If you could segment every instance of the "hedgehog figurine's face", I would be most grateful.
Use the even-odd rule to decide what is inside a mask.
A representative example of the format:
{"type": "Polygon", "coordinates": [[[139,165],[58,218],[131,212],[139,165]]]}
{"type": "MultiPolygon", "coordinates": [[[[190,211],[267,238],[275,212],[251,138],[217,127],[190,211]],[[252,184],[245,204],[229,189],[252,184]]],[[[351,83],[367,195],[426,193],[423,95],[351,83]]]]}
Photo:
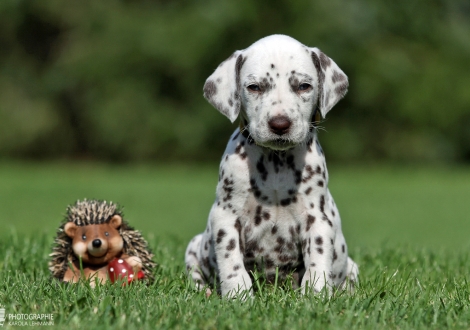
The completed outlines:
{"type": "Polygon", "coordinates": [[[109,220],[111,221],[101,224],[93,224],[82,226],[78,226],[73,222],[68,222],[64,228],[66,235],[72,238],[72,247],[76,256],[82,259],[82,262],[94,265],[98,265],[107,263],[117,256],[119,256],[123,248],[123,240],[119,232],[119,229],[122,223],[122,219],[120,215],[115,215],[109,220]]]}

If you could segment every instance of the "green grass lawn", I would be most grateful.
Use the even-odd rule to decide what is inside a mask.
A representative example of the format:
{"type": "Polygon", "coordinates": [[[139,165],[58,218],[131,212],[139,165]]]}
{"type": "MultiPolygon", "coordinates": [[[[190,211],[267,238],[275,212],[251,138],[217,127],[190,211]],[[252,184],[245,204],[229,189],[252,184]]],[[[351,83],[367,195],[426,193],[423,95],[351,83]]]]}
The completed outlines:
{"type": "Polygon", "coordinates": [[[79,328],[102,329],[108,328],[253,329],[297,328],[336,329],[346,328],[369,329],[386,328],[415,329],[470,328],[470,287],[468,283],[470,235],[470,168],[457,167],[449,168],[371,166],[330,166],[330,188],[342,214],[343,228],[352,256],[359,265],[361,273],[361,284],[354,295],[338,293],[329,299],[321,296],[304,297],[295,292],[258,283],[262,288],[254,298],[245,302],[230,301],[213,296],[207,299],[204,294],[194,291],[184,275],[183,255],[187,240],[204,229],[208,212],[213,200],[217,175],[217,165],[200,166],[178,165],[115,166],[92,164],[42,164],[0,163],[0,305],[9,313],[53,313],[55,327],[71,329],[79,328]],[[156,283],[150,288],[138,285],[122,288],[115,285],[106,285],[93,289],[85,285],[58,285],[48,277],[47,262],[55,232],[64,214],[67,205],[83,197],[111,200],[124,206],[125,218],[149,240],[159,264],[156,274],[156,283]]]}

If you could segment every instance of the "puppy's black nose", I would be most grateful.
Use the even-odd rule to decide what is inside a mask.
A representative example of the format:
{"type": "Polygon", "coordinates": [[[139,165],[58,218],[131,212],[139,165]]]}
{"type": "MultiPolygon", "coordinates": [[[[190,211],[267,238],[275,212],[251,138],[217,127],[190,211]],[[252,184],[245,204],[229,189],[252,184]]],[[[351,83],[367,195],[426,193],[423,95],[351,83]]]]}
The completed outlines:
{"type": "Polygon", "coordinates": [[[93,239],[92,246],[95,248],[99,248],[102,244],[101,240],[99,239],[95,239],[94,241],[93,239]]]}
{"type": "Polygon", "coordinates": [[[288,132],[289,129],[291,125],[291,122],[288,117],[284,116],[278,116],[271,118],[268,122],[269,128],[270,126],[271,131],[277,135],[282,135],[288,132]]]}

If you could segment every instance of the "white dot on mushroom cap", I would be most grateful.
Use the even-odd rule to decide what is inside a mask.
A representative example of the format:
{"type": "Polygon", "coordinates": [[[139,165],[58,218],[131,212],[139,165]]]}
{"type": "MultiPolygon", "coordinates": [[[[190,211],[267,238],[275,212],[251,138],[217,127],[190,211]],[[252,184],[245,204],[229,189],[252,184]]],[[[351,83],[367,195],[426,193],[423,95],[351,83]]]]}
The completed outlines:
{"type": "Polygon", "coordinates": [[[126,273],[127,271],[128,270],[124,269],[123,268],[122,273],[126,273]]]}
{"type": "Polygon", "coordinates": [[[132,274],[128,277],[133,278],[134,274],[132,274]]]}
{"type": "Polygon", "coordinates": [[[123,263],[123,261],[124,260],[120,259],[119,258],[118,263],[123,263]]]}
{"type": "Polygon", "coordinates": [[[111,267],[110,270],[110,272],[114,272],[114,268],[111,267]]]}

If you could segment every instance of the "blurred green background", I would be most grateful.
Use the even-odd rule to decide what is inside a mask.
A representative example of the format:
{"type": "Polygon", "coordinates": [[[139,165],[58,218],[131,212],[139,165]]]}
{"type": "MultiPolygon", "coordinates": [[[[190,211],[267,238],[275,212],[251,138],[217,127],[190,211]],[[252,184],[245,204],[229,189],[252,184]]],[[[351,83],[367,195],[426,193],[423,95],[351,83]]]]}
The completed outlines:
{"type": "Polygon", "coordinates": [[[15,230],[21,233],[44,232],[52,237],[68,204],[86,197],[112,200],[123,204],[132,224],[153,237],[172,235],[184,241],[203,229],[213,199],[217,177],[217,163],[234,126],[203,99],[202,88],[205,80],[234,50],[245,48],[260,38],[275,33],[288,34],[306,45],[319,47],[337,63],[350,78],[349,94],[328,114],[320,139],[327,155],[331,178],[331,188],[340,208],[347,239],[351,246],[376,246],[388,241],[439,247],[469,247],[470,151],[470,2],[466,0],[353,0],[347,1],[251,0],[112,0],[106,1],[0,0],[0,216],[1,236],[15,230]]]}
{"type": "Polygon", "coordinates": [[[329,133],[322,141],[330,159],[345,161],[371,159],[426,161],[470,161],[470,2],[466,0],[350,0],[309,1],[299,0],[210,0],[204,1],[162,0],[56,1],[1,0],[0,5],[0,156],[39,159],[74,158],[112,161],[173,160],[218,160],[232,127],[226,118],[218,114],[202,97],[203,83],[216,67],[235,50],[245,48],[261,37],[276,33],[287,34],[310,46],[317,46],[336,61],[349,77],[351,90],[329,115],[325,125],[329,133]]]}

